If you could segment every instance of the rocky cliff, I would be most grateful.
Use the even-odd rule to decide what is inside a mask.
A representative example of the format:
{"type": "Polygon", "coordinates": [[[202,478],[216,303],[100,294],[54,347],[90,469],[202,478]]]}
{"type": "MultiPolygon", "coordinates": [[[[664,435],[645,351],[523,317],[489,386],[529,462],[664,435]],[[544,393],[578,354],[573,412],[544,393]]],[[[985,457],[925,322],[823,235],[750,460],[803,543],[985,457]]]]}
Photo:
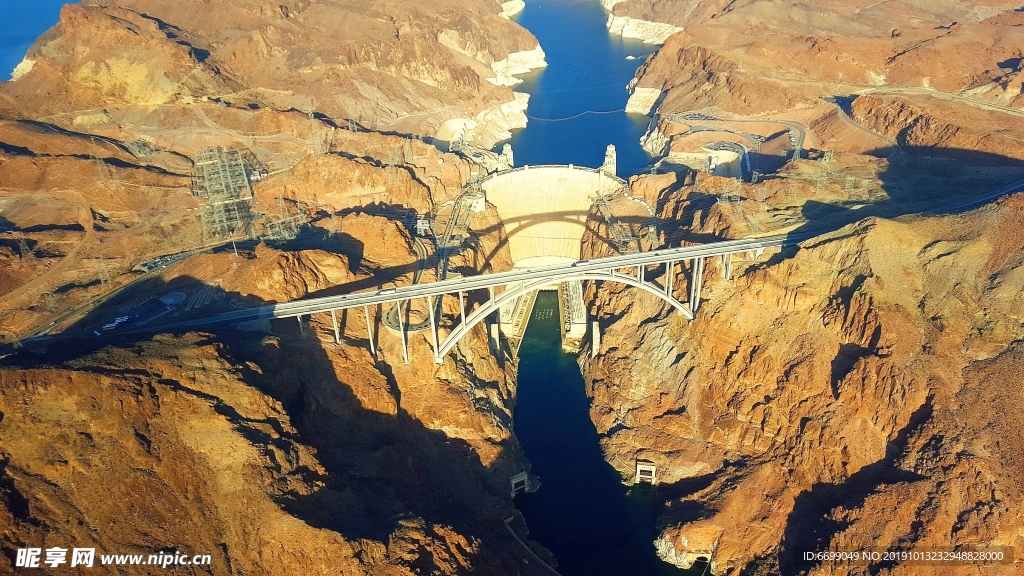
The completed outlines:
{"type": "MultiPolygon", "coordinates": [[[[607,457],[628,482],[638,459],[655,461],[666,506],[659,520],[658,553],[668,562],[688,567],[698,555],[709,555],[713,574],[968,574],[1020,572],[1020,563],[994,568],[883,563],[868,567],[799,561],[799,550],[918,549],[958,546],[1020,546],[1021,516],[1016,449],[1000,439],[1019,417],[1017,378],[1007,369],[1020,354],[1024,199],[1019,194],[982,209],[963,213],[967,203],[1020,178],[1018,57],[1011,40],[1021,31],[1019,15],[1010,3],[955,7],[930,3],[881,3],[866,8],[845,2],[786,6],[752,2],[644,2],[629,0],[608,6],[617,15],[682,26],[637,72],[635,95],[661,113],[643,143],[670,165],[675,152],[693,152],[716,139],[745,144],[760,164],[781,126],[746,122],[780,120],[801,126],[811,161],[789,155],[766,181],[750,184],[708,175],[642,177],[631,182],[632,190],[660,208],[662,246],[799,230],[822,234],[792,249],[737,263],[732,281],[722,279],[722,262],[708,262],[703,308],[689,324],[658,299],[605,287],[587,292],[592,312],[601,317],[602,345],[596,358],[581,357],[594,419],[607,457]],[[698,110],[708,114],[670,121],[664,114],[698,110]],[[910,216],[925,210],[946,215],[910,216]]],[[[607,249],[585,238],[585,254],[600,255],[607,249]]],[[[689,275],[679,272],[675,284],[685,286],[689,275]]]]}
{"type": "MultiPolygon", "coordinates": [[[[96,547],[99,553],[147,555],[161,550],[214,556],[210,569],[178,568],[183,573],[338,574],[540,574],[503,522],[513,514],[508,477],[529,468],[510,429],[516,387],[513,367],[492,356],[482,327],[463,340],[443,365],[434,364],[423,334],[410,335],[410,363],[404,362],[401,341],[380,324],[380,311],[339,315],[338,343],[331,314],[200,332],[164,329],[131,336],[99,329],[115,317],[155,306],[156,298],[178,291],[186,297],[163,322],[298,298],[408,283],[422,265],[425,281],[433,278],[432,260],[420,263],[411,231],[416,217],[457,196],[470,177],[470,163],[423,140],[447,120],[472,118],[493,135],[507,129],[523,99],[494,78],[543,62],[534,37],[507,19],[518,5],[492,2],[338,4],[302,2],[88,2],[64,7],[60,23],[37,41],[11,82],[0,83],[0,317],[0,570],[12,570],[18,547],[96,547]],[[254,239],[233,243],[204,233],[204,204],[190,189],[193,156],[208,145],[241,149],[252,171],[254,239]],[[264,224],[291,218],[303,223],[292,236],[272,238],[264,224]],[[11,345],[30,333],[75,334],[11,345]],[[178,253],[178,258],[143,268],[149,259],[178,253]]],[[[475,214],[471,241],[488,256],[454,255],[451,266],[466,275],[511,266],[495,213],[475,214]]],[[[96,573],[150,573],[107,566],[96,573]]]]}
{"type": "MultiPolygon", "coordinates": [[[[1024,197],[1018,195],[974,212],[944,216],[865,219],[755,263],[740,260],[733,281],[723,280],[719,262],[709,262],[704,301],[696,319],[688,324],[658,298],[605,289],[587,292],[592,311],[602,319],[603,340],[597,358],[581,357],[594,419],[608,460],[627,478],[632,478],[636,459],[654,460],[668,503],[660,521],[659,554],[667,561],[687,566],[697,553],[711,553],[715,574],[854,574],[860,568],[797,564],[796,547],[848,550],[871,546],[906,549],[963,545],[1021,546],[1017,445],[1002,438],[1020,415],[1016,378],[1008,368],[1020,354],[1024,250],[1024,197]]],[[[659,201],[665,218],[693,215],[691,234],[722,234],[730,220],[728,212],[698,212],[700,194],[667,176],[633,182],[634,192],[659,201]]],[[[891,565],[880,574],[947,574],[949,569],[891,565]]],[[[680,272],[675,284],[685,286],[687,274],[680,272]]],[[[984,572],[960,567],[955,573],[984,572]]]]}
{"type": "MultiPolygon", "coordinates": [[[[821,98],[868,92],[898,93],[923,108],[933,107],[934,101],[927,98],[929,92],[959,96],[960,109],[1020,108],[1021,78],[1019,46],[1023,19],[1012,2],[989,2],[982,6],[924,2],[880,3],[867,6],[842,0],[820,2],[815,5],[725,1],[709,2],[625,0],[606,4],[615,18],[632,18],[679,27],[640,69],[634,87],[662,92],[661,113],[703,109],[711,107],[742,115],[777,113],[817,106],[821,98]]],[[[907,125],[889,125],[891,132],[903,130],[907,125]]]]}
{"type": "MultiPolygon", "coordinates": [[[[521,27],[500,16],[501,6],[492,0],[464,3],[341,5],[304,0],[274,4],[258,1],[169,3],[149,0],[64,6],[60,24],[39,38],[10,82],[0,87],[0,111],[33,118],[58,114],[64,122],[102,111],[116,120],[125,119],[125,108],[140,105],[163,108],[162,114],[182,114],[174,109],[199,101],[215,101],[228,106],[317,113],[339,124],[352,120],[369,129],[433,135],[445,119],[475,117],[484,111],[516,100],[512,92],[495,78],[494,65],[503,70],[509,60],[538,49],[537,41],[521,27]]],[[[541,58],[517,58],[530,67],[544,64],[541,58]]]]}
{"type": "MultiPolygon", "coordinates": [[[[110,344],[76,342],[39,358],[14,356],[0,372],[0,428],[3,439],[3,564],[11,567],[15,547],[93,546],[106,553],[150,553],[160,549],[214,555],[213,572],[397,574],[509,573],[519,569],[521,551],[505,530],[502,520],[512,514],[507,477],[527,467],[510,430],[516,383],[511,365],[502,365],[489,353],[483,327],[464,340],[443,366],[432,363],[423,335],[411,337],[412,363],[404,364],[399,339],[373,325],[378,356],[370,355],[365,317],[342,314],[340,344],[335,341],[330,315],[268,325],[273,333],[226,331],[161,336],[133,343],[130,337],[110,344]]],[[[406,229],[381,216],[348,215],[341,226],[365,251],[346,241],[332,250],[284,250],[261,246],[241,259],[230,253],[203,255],[168,270],[159,277],[164,290],[192,291],[214,285],[229,297],[252,303],[286,301],[386,277],[386,271],[415,265],[406,229]]],[[[487,266],[511,265],[494,232],[478,239],[494,255],[487,266]]],[[[492,216],[481,215],[480,229],[493,228],[492,216]]]]}

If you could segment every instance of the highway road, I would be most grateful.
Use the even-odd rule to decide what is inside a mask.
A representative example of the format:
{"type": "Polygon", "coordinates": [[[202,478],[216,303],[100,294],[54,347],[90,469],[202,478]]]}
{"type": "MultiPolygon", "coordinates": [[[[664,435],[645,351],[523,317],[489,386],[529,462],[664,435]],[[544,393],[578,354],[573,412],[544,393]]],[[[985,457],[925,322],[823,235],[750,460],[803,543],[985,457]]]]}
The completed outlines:
{"type": "Polygon", "coordinates": [[[48,324],[38,328],[16,339],[15,344],[26,343],[31,340],[46,336],[53,330],[69,322],[78,320],[108,301],[132,288],[136,287],[142,282],[162,273],[167,267],[198,254],[213,250],[228,245],[230,241],[216,245],[176,254],[173,258],[162,265],[105,294],[94,299],[63,314],[48,324]]]}
{"type": "Polygon", "coordinates": [[[862,95],[878,94],[882,95],[887,94],[896,94],[925,95],[966,104],[975,107],[986,110],[1006,113],[1020,117],[1024,117],[1024,110],[1020,110],[993,104],[961,95],[942,92],[933,89],[921,88],[874,88],[860,91],[856,93],[862,95]]]}
{"type": "Polygon", "coordinates": [[[173,324],[137,330],[137,332],[235,324],[250,321],[294,317],[330,311],[393,303],[406,300],[458,293],[544,279],[554,281],[590,272],[602,272],[667,262],[719,256],[795,244],[817,233],[803,233],[726,241],[626,255],[620,255],[577,262],[571,265],[556,265],[488,274],[379,290],[374,292],[350,294],[307,299],[230,312],[173,324]]]}
{"type": "MultiPolygon", "coordinates": [[[[429,253],[421,239],[416,238],[413,245],[417,258],[418,267],[414,274],[412,281],[413,285],[418,284],[423,272],[428,265],[429,253]]],[[[400,313],[404,313],[409,304],[403,305],[396,303],[388,309],[383,317],[384,324],[394,330],[401,330],[400,313]]],[[[417,323],[410,324],[405,327],[408,332],[417,332],[427,330],[430,326],[429,317],[417,323]]]]}
{"type": "Polygon", "coordinates": [[[839,118],[845,123],[851,126],[885,142],[889,145],[892,150],[886,159],[892,159],[898,154],[902,153],[902,149],[896,141],[883,134],[870,129],[858,123],[850,117],[842,107],[837,105],[839,118]]]}
{"type": "Polygon", "coordinates": [[[940,208],[932,211],[934,213],[948,212],[962,210],[975,207],[1005,195],[1014,193],[1024,191],[1024,178],[1006,185],[981,197],[973,199],[969,201],[944,208],[940,208]]]}

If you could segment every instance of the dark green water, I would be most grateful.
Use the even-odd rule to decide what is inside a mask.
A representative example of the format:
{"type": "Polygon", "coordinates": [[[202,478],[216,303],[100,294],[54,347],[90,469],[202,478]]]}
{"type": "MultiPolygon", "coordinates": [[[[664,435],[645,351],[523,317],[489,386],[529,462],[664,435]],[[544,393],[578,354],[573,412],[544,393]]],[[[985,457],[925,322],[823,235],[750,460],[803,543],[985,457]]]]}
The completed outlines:
{"type": "Polygon", "coordinates": [[[539,491],[518,496],[516,502],[531,531],[531,537],[551,550],[559,562],[558,571],[565,576],[674,576],[703,574],[703,569],[679,570],[657,558],[653,544],[656,535],[655,522],[661,505],[655,489],[629,489],[622,484],[620,476],[603,458],[597,432],[589,416],[589,403],[575,356],[561,352],[557,295],[551,291],[539,295],[520,353],[518,397],[514,415],[515,432],[541,483],[539,491]]]}
{"type": "Polygon", "coordinates": [[[587,113],[571,120],[561,121],[538,120],[568,118],[589,111],[610,111],[623,109],[628,98],[625,88],[646,56],[654,51],[654,47],[608,34],[605,27],[606,15],[598,0],[527,0],[525,10],[516,18],[517,22],[531,31],[538,39],[547,56],[548,67],[523,77],[525,81],[513,89],[532,94],[527,113],[531,118],[526,129],[515,132],[511,141],[517,165],[568,164],[597,167],[603,163],[606,145],[615,143],[618,154],[619,176],[625,176],[641,172],[652,160],[638,143],[651,119],[641,115],[628,115],[623,112],[604,114],[587,113]],[[636,60],[626,60],[629,55],[635,56],[636,60]]]}

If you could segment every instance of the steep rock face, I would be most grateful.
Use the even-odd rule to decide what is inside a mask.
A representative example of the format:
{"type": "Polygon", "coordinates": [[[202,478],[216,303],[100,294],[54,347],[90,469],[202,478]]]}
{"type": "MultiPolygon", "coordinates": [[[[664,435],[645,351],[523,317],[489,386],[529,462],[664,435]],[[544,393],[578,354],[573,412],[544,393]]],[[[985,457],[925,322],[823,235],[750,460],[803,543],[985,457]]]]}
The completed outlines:
{"type": "MultiPolygon", "coordinates": [[[[657,298],[605,289],[587,294],[603,322],[602,348],[597,359],[581,361],[593,402],[591,412],[609,461],[628,479],[638,458],[654,460],[670,498],[657,544],[663,559],[685,565],[688,553],[713,552],[716,573],[739,573],[759,566],[772,572],[795,573],[794,550],[799,546],[846,549],[861,546],[1020,546],[1019,527],[1016,448],[997,442],[991,413],[1006,414],[1007,423],[1019,418],[1020,407],[999,391],[1013,384],[1005,368],[1016,357],[1024,330],[1021,320],[1024,199],[1017,195],[989,208],[959,216],[870,219],[804,243],[797,253],[758,264],[736,261],[741,273],[731,282],[722,282],[718,263],[709,262],[704,302],[696,320],[688,324],[657,298]],[[968,398],[990,399],[984,408],[967,408],[968,398]]],[[[813,573],[853,573],[823,564],[809,567],[813,573]]],[[[924,573],[918,567],[895,573],[924,573]]]]}
{"type": "MultiPolygon", "coordinates": [[[[369,354],[364,317],[341,313],[342,344],[335,343],[330,314],[306,318],[303,332],[292,322],[275,322],[272,336],[228,331],[210,335],[164,336],[126,348],[111,347],[82,357],[75,346],[47,358],[52,366],[0,370],[3,483],[3,562],[10,567],[14,548],[27,545],[94,546],[106,552],[149,553],[168,548],[214,555],[213,573],[256,571],[267,573],[413,574],[510,573],[519,559],[501,521],[512,513],[507,477],[526,466],[510,431],[514,375],[489,354],[482,327],[466,338],[443,366],[432,363],[424,336],[411,336],[412,363],[404,365],[399,340],[375,326],[379,357],[369,354]]],[[[231,294],[270,303],[305,296],[355,280],[346,257],[317,250],[287,252],[259,246],[251,258],[232,269],[220,283],[231,294]]],[[[213,254],[178,271],[200,281],[204,271],[220,269],[213,254]]],[[[397,251],[391,245],[389,253],[378,256],[381,265],[394,266],[397,251]]],[[[379,225],[383,219],[363,216],[361,220],[379,225]]]]}
{"type": "Polygon", "coordinates": [[[296,166],[288,177],[269,182],[260,186],[258,195],[268,200],[276,197],[278,192],[296,200],[315,205],[321,203],[330,207],[332,212],[367,204],[406,205],[420,212],[427,212],[432,204],[430,190],[417,178],[415,173],[405,166],[393,166],[382,169],[369,161],[361,159],[350,160],[341,156],[323,155],[307,157],[296,166]]]}
{"type": "Polygon", "coordinates": [[[500,16],[498,3],[484,0],[470,4],[432,4],[429,11],[407,4],[345,6],[304,1],[284,4],[257,1],[165,3],[151,0],[126,0],[113,6],[92,3],[65,6],[60,24],[41,38],[26,58],[33,63],[2,88],[5,106],[30,117],[108,106],[182,104],[207,97],[286,110],[320,111],[338,122],[351,118],[373,128],[394,127],[405,117],[415,115],[422,134],[433,129],[421,127],[425,120],[435,127],[446,118],[462,114],[471,117],[489,107],[513,100],[511,91],[484,80],[492,75],[491,64],[506,59],[510,54],[535,49],[538,42],[522,28],[500,16]]]}
{"type": "Polygon", "coordinates": [[[272,301],[277,298],[287,301],[294,300],[349,281],[354,278],[348,260],[344,255],[334,254],[321,250],[308,250],[297,252],[277,251],[262,244],[256,247],[254,258],[233,269],[225,278],[223,286],[228,292],[236,292],[242,296],[255,296],[264,301],[272,301]]]}
{"type": "Polygon", "coordinates": [[[169,546],[191,554],[213,554],[217,574],[235,570],[285,573],[292,570],[321,571],[324,552],[351,568],[347,573],[359,573],[356,554],[382,555],[384,546],[364,546],[327,530],[314,528],[284,512],[275,499],[287,494],[309,495],[321,487],[324,470],[311,449],[295,441],[295,431],[280,403],[241,383],[237,372],[209,345],[188,349],[181,345],[197,341],[193,336],[180,343],[162,341],[143,348],[148,360],[127,351],[94,358],[73,369],[34,369],[0,372],[4,418],[4,503],[3,566],[12,570],[11,546],[95,547],[106,552],[145,553],[169,546]],[[180,350],[160,359],[159,348],[180,350]],[[136,373],[127,377],[123,371],[130,368],[136,373]],[[315,554],[307,543],[317,542],[315,554]]]}
{"type": "Polygon", "coordinates": [[[484,469],[452,464],[443,472],[427,460],[470,448],[452,445],[441,432],[430,433],[398,408],[391,387],[381,373],[334,371],[308,347],[286,345],[273,338],[255,344],[260,356],[244,363],[224,355],[237,352],[190,335],[183,340],[161,338],[132,352],[112,350],[59,369],[3,370],[4,496],[0,514],[6,517],[1,562],[11,569],[10,546],[94,546],[101,551],[146,554],[171,547],[190,554],[213,554],[212,573],[257,572],[269,574],[324,573],[365,574],[460,573],[472,569],[498,574],[511,569],[488,543],[496,531],[470,520],[480,514],[462,502],[442,514],[434,501],[435,491],[448,492],[447,483],[486,494],[484,469]]]}
{"type": "Polygon", "coordinates": [[[214,68],[183,39],[180,43],[173,40],[176,36],[154,19],[128,9],[114,6],[105,9],[68,4],[62,10],[60,23],[41,37],[27,58],[34,62],[30,71],[2,87],[6,95],[19,101],[20,108],[34,117],[71,110],[87,110],[111,104],[153,106],[177,102],[186,103],[199,96],[228,93],[237,87],[214,68]]]}
{"type": "Polygon", "coordinates": [[[610,6],[613,17],[646,20],[680,27],[682,31],[673,35],[638,74],[638,87],[670,89],[664,109],[671,111],[699,108],[713,104],[739,114],[781,110],[828,95],[845,94],[873,87],[931,88],[948,93],[964,93],[975,99],[1018,108],[1022,81],[1019,58],[1021,18],[1012,2],[991,2],[980,5],[921,2],[882,3],[868,7],[844,0],[833,0],[814,4],[722,1],[712,2],[627,0],[610,6]],[[701,48],[730,63],[728,84],[712,76],[728,71],[720,64],[710,71],[701,69],[701,60],[679,58],[681,49],[701,48]],[[708,76],[706,85],[687,80],[691,75],[708,76]],[[689,109],[669,105],[673,99],[689,103],[689,109]]]}
{"type": "Polygon", "coordinates": [[[1015,164],[1024,159],[1024,152],[1019,145],[1019,138],[1012,122],[1008,127],[1004,117],[999,117],[988,112],[927,96],[912,99],[898,96],[891,97],[867,95],[856,99],[853,104],[854,118],[860,123],[878,132],[886,134],[908,149],[917,149],[927,153],[940,150],[942,154],[955,156],[976,164],[1015,164]]]}
{"type": "Polygon", "coordinates": [[[681,34],[669,39],[661,49],[637,70],[637,86],[658,89],[666,94],[659,110],[685,111],[703,108],[713,104],[723,109],[746,113],[759,113],[782,110],[809,105],[813,97],[766,79],[742,73],[738,70],[739,64],[706,48],[690,46],[692,40],[681,34]]]}

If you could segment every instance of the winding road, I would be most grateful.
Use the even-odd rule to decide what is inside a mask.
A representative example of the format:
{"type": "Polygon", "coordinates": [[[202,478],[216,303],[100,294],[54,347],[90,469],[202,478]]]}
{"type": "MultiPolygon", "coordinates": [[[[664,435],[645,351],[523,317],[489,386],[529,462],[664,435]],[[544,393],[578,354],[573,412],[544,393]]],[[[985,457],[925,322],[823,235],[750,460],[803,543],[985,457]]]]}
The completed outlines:
{"type": "Polygon", "coordinates": [[[892,95],[908,94],[913,95],[924,95],[965,104],[981,109],[1005,113],[1020,117],[1024,117],[1024,110],[1015,109],[990,103],[964,96],[956,94],[941,92],[933,89],[923,88],[874,88],[860,91],[856,94],[863,95],[879,94],[883,95],[887,94],[892,95]]]}
{"type": "Polygon", "coordinates": [[[790,131],[794,148],[797,153],[804,148],[807,134],[804,126],[794,121],[748,118],[726,119],[708,115],[700,112],[678,112],[664,115],[665,119],[671,122],[687,124],[693,126],[732,133],[742,136],[753,142],[755,138],[749,134],[713,126],[701,126],[695,123],[700,121],[739,123],[766,123],[782,125],[790,131]]]}

